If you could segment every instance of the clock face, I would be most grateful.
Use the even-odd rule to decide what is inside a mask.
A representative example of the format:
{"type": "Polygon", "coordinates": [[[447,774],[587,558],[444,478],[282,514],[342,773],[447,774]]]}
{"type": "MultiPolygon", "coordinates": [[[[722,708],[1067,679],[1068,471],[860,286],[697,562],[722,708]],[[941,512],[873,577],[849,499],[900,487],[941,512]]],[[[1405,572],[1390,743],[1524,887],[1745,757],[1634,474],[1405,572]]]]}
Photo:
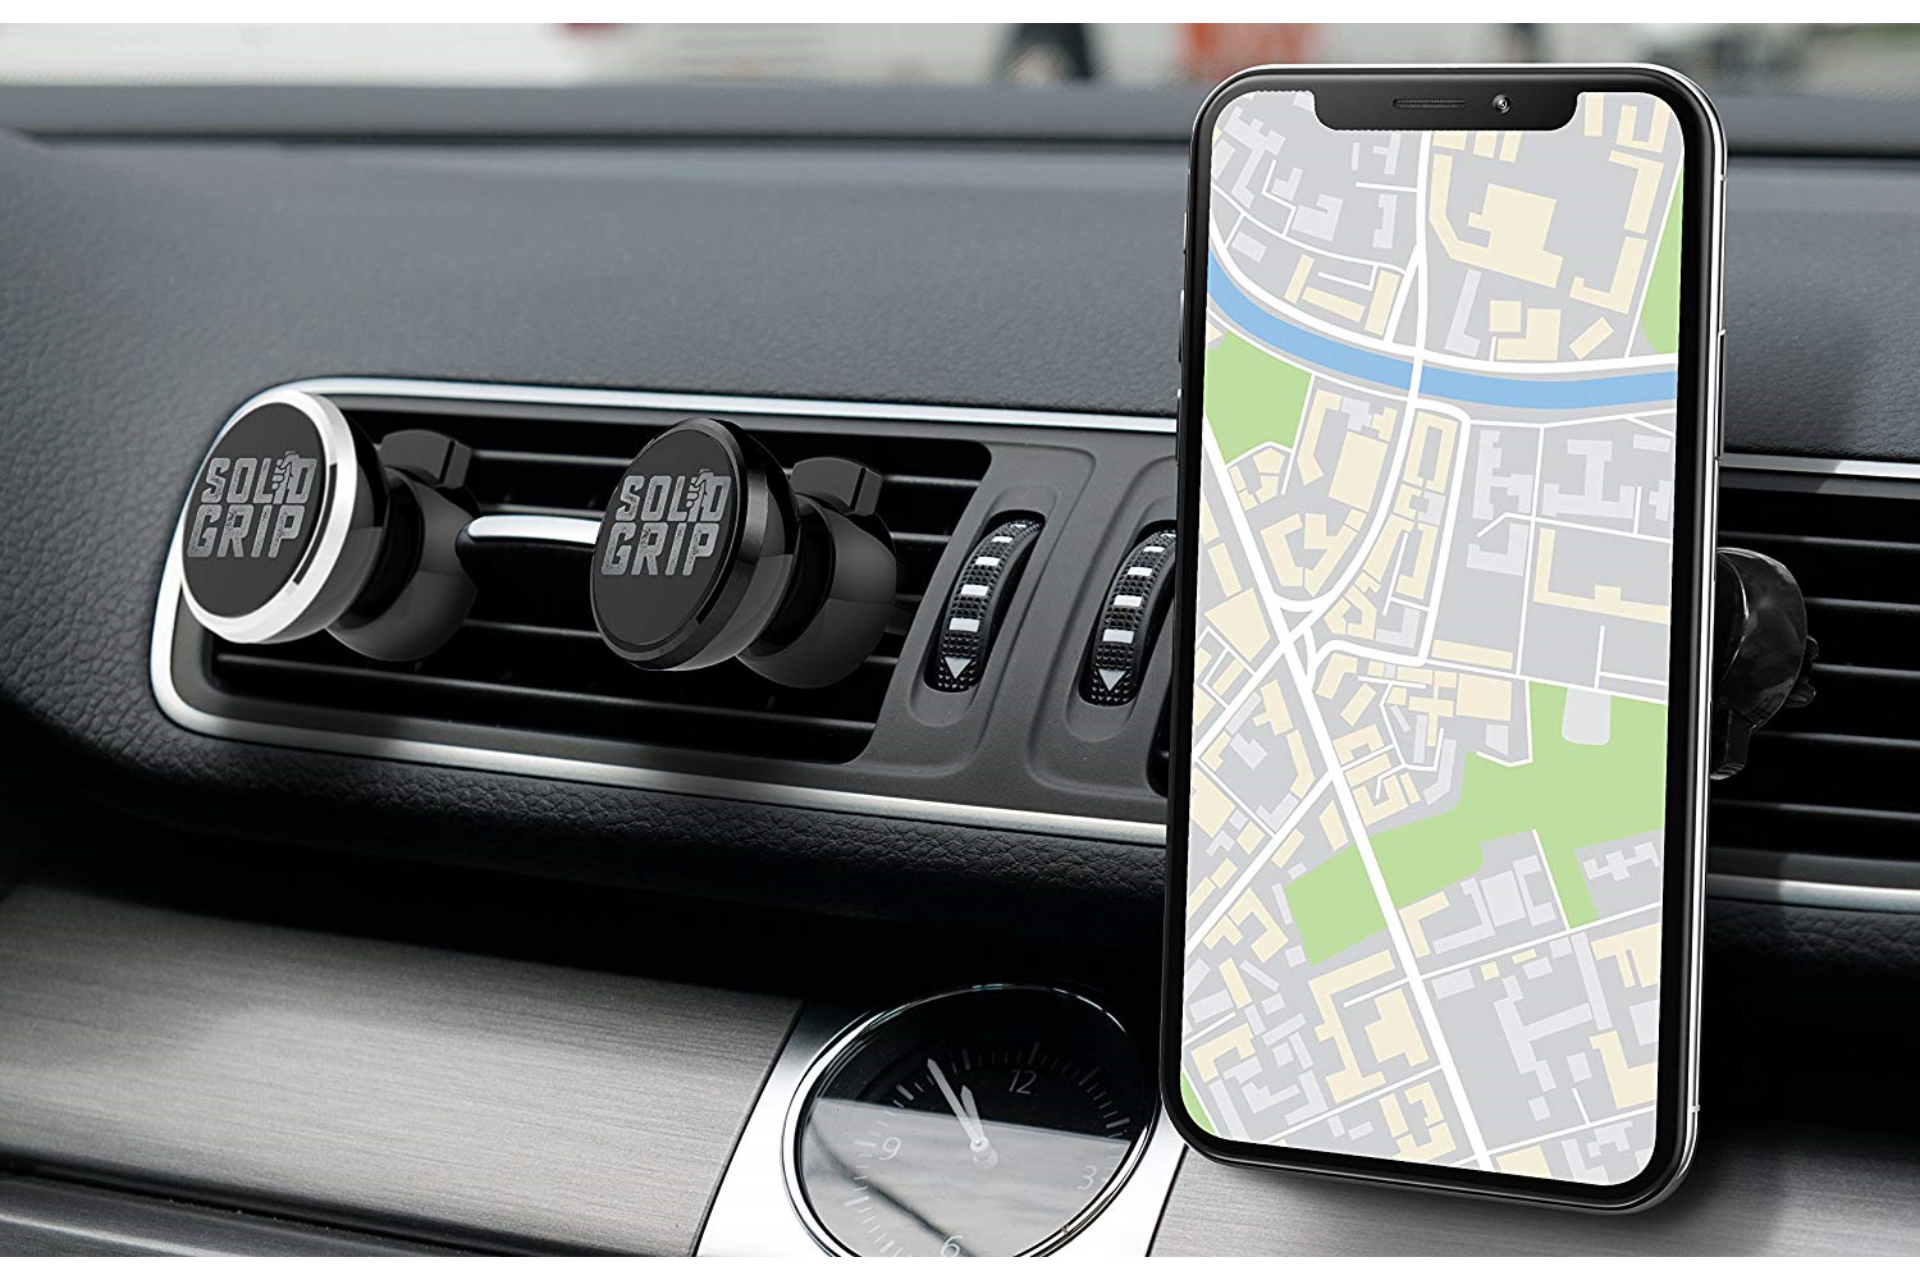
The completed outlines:
{"type": "Polygon", "coordinates": [[[858,1028],[829,1049],[799,1107],[793,1150],[796,1197],[825,1243],[839,1251],[872,1256],[1004,1256],[1048,1251],[1072,1236],[1118,1188],[1152,1119],[1155,1101],[1148,1068],[1114,1017],[1083,997],[1045,988],[985,987],[919,1002],[858,1028]]]}

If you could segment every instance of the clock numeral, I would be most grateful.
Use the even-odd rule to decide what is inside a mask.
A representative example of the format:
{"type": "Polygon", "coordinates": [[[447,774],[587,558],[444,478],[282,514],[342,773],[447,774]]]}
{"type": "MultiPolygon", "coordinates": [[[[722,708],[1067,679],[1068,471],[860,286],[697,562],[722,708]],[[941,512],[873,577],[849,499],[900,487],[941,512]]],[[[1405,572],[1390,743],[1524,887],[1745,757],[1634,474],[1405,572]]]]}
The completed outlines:
{"type": "Polygon", "coordinates": [[[1030,1095],[1037,1076],[1034,1070],[1022,1068],[1015,1068],[1012,1072],[1008,1092],[1026,1095],[1030,1095]]]}

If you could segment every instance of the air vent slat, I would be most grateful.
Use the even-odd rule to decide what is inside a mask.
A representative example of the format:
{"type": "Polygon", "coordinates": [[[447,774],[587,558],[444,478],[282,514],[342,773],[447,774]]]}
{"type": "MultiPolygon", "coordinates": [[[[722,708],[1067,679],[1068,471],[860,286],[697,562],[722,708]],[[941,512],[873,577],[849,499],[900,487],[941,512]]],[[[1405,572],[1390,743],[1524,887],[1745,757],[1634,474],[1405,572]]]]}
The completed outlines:
{"type": "Polygon", "coordinates": [[[1859,748],[1890,752],[1909,752],[1920,754],[1920,740],[1909,738],[1838,733],[1799,729],[1785,730],[1775,729],[1769,736],[1768,743],[1821,748],[1859,748]]]}
{"type": "MultiPolygon", "coordinates": [[[[481,619],[472,619],[465,624],[465,630],[504,636],[587,645],[597,650],[604,645],[597,632],[589,627],[582,627],[481,619]]],[[[898,654],[879,652],[867,656],[864,664],[869,668],[889,670],[899,662],[898,654]]]]}
{"type": "Polygon", "coordinates": [[[1868,820],[1900,825],[1911,825],[1920,830],[1920,812],[1908,812],[1865,807],[1797,802],[1770,801],[1730,798],[1719,803],[1720,807],[1730,811],[1760,814],[1833,819],[1839,818],[1868,820]]]}
{"type": "Polygon", "coordinates": [[[480,504],[483,514],[500,514],[598,518],[599,512],[589,507],[507,501],[484,501],[480,504]]]}
{"type": "Polygon", "coordinates": [[[1716,845],[1769,852],[1895,859],[1920,858],[1920,791],[1902,784],[1920,764],[1920,582],[1920,482],[1738,471],[1723,471],[1720,543],[1772,554],[1791,568],[1807,593],[1809,628],[1822,647],[1813,678],[1819,694],[1811,706],[1787,711],[1755,737],[1748,766],[1739,776],[1713,786],[1711,836],[1716,845]]]}
{"type": "Polygon", "coordinates": [[[1854,738],[1882,742],[1913,741],[1920,738],[1920,721],[1912,713],[1916,700],[1920,700],[1920,673],[1889,668],[1835,664],[1818,669],[1819,698],[1802,712],[1791,716],[1779,729],[1780,736],[1811,732],[1834,738],[1854,738]]]}
{"type": "Polygon", "coordinates": [[[1881,599],[1894,604],[1920,604],[1920,546],[1906,547],[1853,540],[1840,544],[1791,536],[1763,537],[1737,530],[1722,534],[1723,545],[1742,546],[1799,564],[1799,569],[1823,596],[1845,599],[1881,599]]]}
{"type": "Polygon", "coordinates": [[[674,713],[716,718],[738,724],[776,725],[799,720],[822,731],[870,732],[872,721],[819,716],[789,716],[774,712],[723,706],[690,707],[682,703],[637,697],[548,688],[533,689],[478,680],[403,670],[333,667],[259,655],[234,653],[222,659],[224,666],[347,684],[362,684],[432,690],[511,701],[535,701],[596,708],[634,716],[674,713]]]}
{"type": "Polygon", "coordinates": [[[889,476],[888,485],[896,489],[919,489],[938,490],[953,493],[970,495],[978,482],[951,477],[927,476],[905,473],[889,476]]]}
{"type": "MultiPolygon", "coordinates": [[[[1806,602],[1811,612],[1830,613],[1862,612],[1875,614],[1920,617],[1920,605],[1894,601],[1849,599],[1821,596],[1807,596],[1806,602]]],[[[1728,545],[1739,545],[1730,540],[1728,545]]]]}
{"type": "Polygon", "coordinates": [[[1920,559],[1920,547],[1909,543],[1857,537],[1842,537],[1731,528],[1722,530],[1721,540],[1730,545],[1742,545],[1761,550],[1770,545],[1788,546],[1804,550],[1837,551],[1851,557],[1863,554],[1882,553],[1920,559]]]}
{"type": "Polygon", "coordinates": [[[1808,853],[1894,861],[1912,861],[1920,835],[1920,814],[1883,810],[1869,807],[1737,800],[1715,801],[1712,820],[1712,841],[1716,848],[1736,848],[1782,854],[1808,853]]]}
{"type": "MultiPolygon", "coordinates": [[[[920,439],[816,423],[805,429],[755,422],[751,428],[784,465],[825,454],[853,457],[887,476],[878,511],[894,537],[900,568],[898,621],[860,670],[826,690],[779,687],[734,664],[689,673],[642,673],[613,657],[594,632],[584,581],[587,561],[579,550],[506,545],[480,550],[469,564],[482,589],[469,621],[441,651],[411,666],[387,666],[363,659],[323,635],[266,651],[235,648],[208,637],[208,670],[216,686],[237,695],[387,717],[413,717],[738,755],[839,762],[857,756],[871,736],[900,657],[905,632],[988,464],[988,450],[977,442],[931,432],[920,439]]],[[[482,513],[598,518],[629,459],[665,422],[615,422],[600,418],[352,409],[348,415],[377,441],[392,431],[424,427],[448,433],[474,450],[467,486],[482,513]]]]}
{"type": "Polygon", "coordinates": [[[519,468],[530,467],[581,467],[596,468],[612,474],[620,473],[630,460],[616,455],[588,455],[522,450],[494,449],[475,449],[474,464],[519,468]]]}
{"type": "Polygon", "coordinates": [[[1777,803],[1803,803],[1898,812],[1920,811],[1920,795],[1910,788],[1889,786],[1893,774],[1909,772],[1920,759],[1911,743],[1851,735],[1817,734],[1793,739],[1780,735],[1755,744],[1747,772],[1719,798],[1777,803]]]}

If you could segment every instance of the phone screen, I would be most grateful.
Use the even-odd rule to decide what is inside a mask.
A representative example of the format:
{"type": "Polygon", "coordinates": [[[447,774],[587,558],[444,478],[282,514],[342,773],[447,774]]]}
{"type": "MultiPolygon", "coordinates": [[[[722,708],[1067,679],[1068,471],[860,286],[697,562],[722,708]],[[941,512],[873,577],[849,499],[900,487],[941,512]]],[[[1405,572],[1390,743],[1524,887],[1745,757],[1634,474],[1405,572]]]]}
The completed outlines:
{"type": "Polygon", "coordinates": [[[1199,488],[1188,556],[1191,657],[1183,829],[1172,830],[1185,939],[1168,975],[1179,987],[1178,1100],[1192,1124],[1242,1156],[1253,1149],[1616,1186],[1647,1169],[1658,1131],[1669,860],[1670,752],[1676,607],[1693,538],[1676,539],[1677,515],[1691,518],[1695,415],[1681,406],[1684,133],[1670,105],[1650,92],[1582,92],[1558,129],[1351,131],[1322,124],[1311,92],[1279,89],[1231,97],[1199,147],[1205,256],[1198,437],[1183,454],[1199,488]]]}

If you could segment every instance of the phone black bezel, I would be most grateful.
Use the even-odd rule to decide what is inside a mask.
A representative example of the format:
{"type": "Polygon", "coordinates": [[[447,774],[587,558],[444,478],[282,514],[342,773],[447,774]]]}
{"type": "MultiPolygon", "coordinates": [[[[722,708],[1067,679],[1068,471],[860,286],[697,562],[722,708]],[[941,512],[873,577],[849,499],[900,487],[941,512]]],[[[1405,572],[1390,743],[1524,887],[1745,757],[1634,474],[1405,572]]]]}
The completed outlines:
{"type": "Polygon", "coordinates": [[[1191,143],[1183,269],[1182,361],[1177,430],[1179,514],[1173,629],[1167,877],[1159,1070],[1163,1102],[1176,1129],[1197,1151],[1225,1161],[1597,1210],[1632,1210],[1652,1204],[1676,1185],[1692,1157],[1697,1076],[1698,984],[1704,851],[1705,649],[1710,621],[1713,485],[1718,449],[1718,261],[1723,149],[1716,123],[1699,92],[1672,72],[1640,66],[1502,68],[1257,68],[1232,77],[1213,91],[1199,112],[1191,143]],[[1494,93],[1512,93],[1518,111],[1528,91],[1650,93],[1672,107],[1684,141],[1680,337],[1676,403],[1676,493],[1669,686],[1667,821],[1668,851],[1663,898],[1661,1046],[1657,1074],[1655,1145],[1645,1168],[1628,1182],[1605,1186],[1235,1141],[1210,1135],[1187,1114],[1179,1086],[1185,913],[1199,486],[1197,466],[1205,347],[1209,151],[1214,124],[1227,105],[1245,94],[1270,91],[1332,91],[1349,107],[1373,94],[1383,114],[1395,98],[1455,96],[1468,104],[1457,111],[1405,112],[1406,122],[1383,126],[1416,130],[1511,128],[1518,123],[1492,110],[1494,93]]]}

